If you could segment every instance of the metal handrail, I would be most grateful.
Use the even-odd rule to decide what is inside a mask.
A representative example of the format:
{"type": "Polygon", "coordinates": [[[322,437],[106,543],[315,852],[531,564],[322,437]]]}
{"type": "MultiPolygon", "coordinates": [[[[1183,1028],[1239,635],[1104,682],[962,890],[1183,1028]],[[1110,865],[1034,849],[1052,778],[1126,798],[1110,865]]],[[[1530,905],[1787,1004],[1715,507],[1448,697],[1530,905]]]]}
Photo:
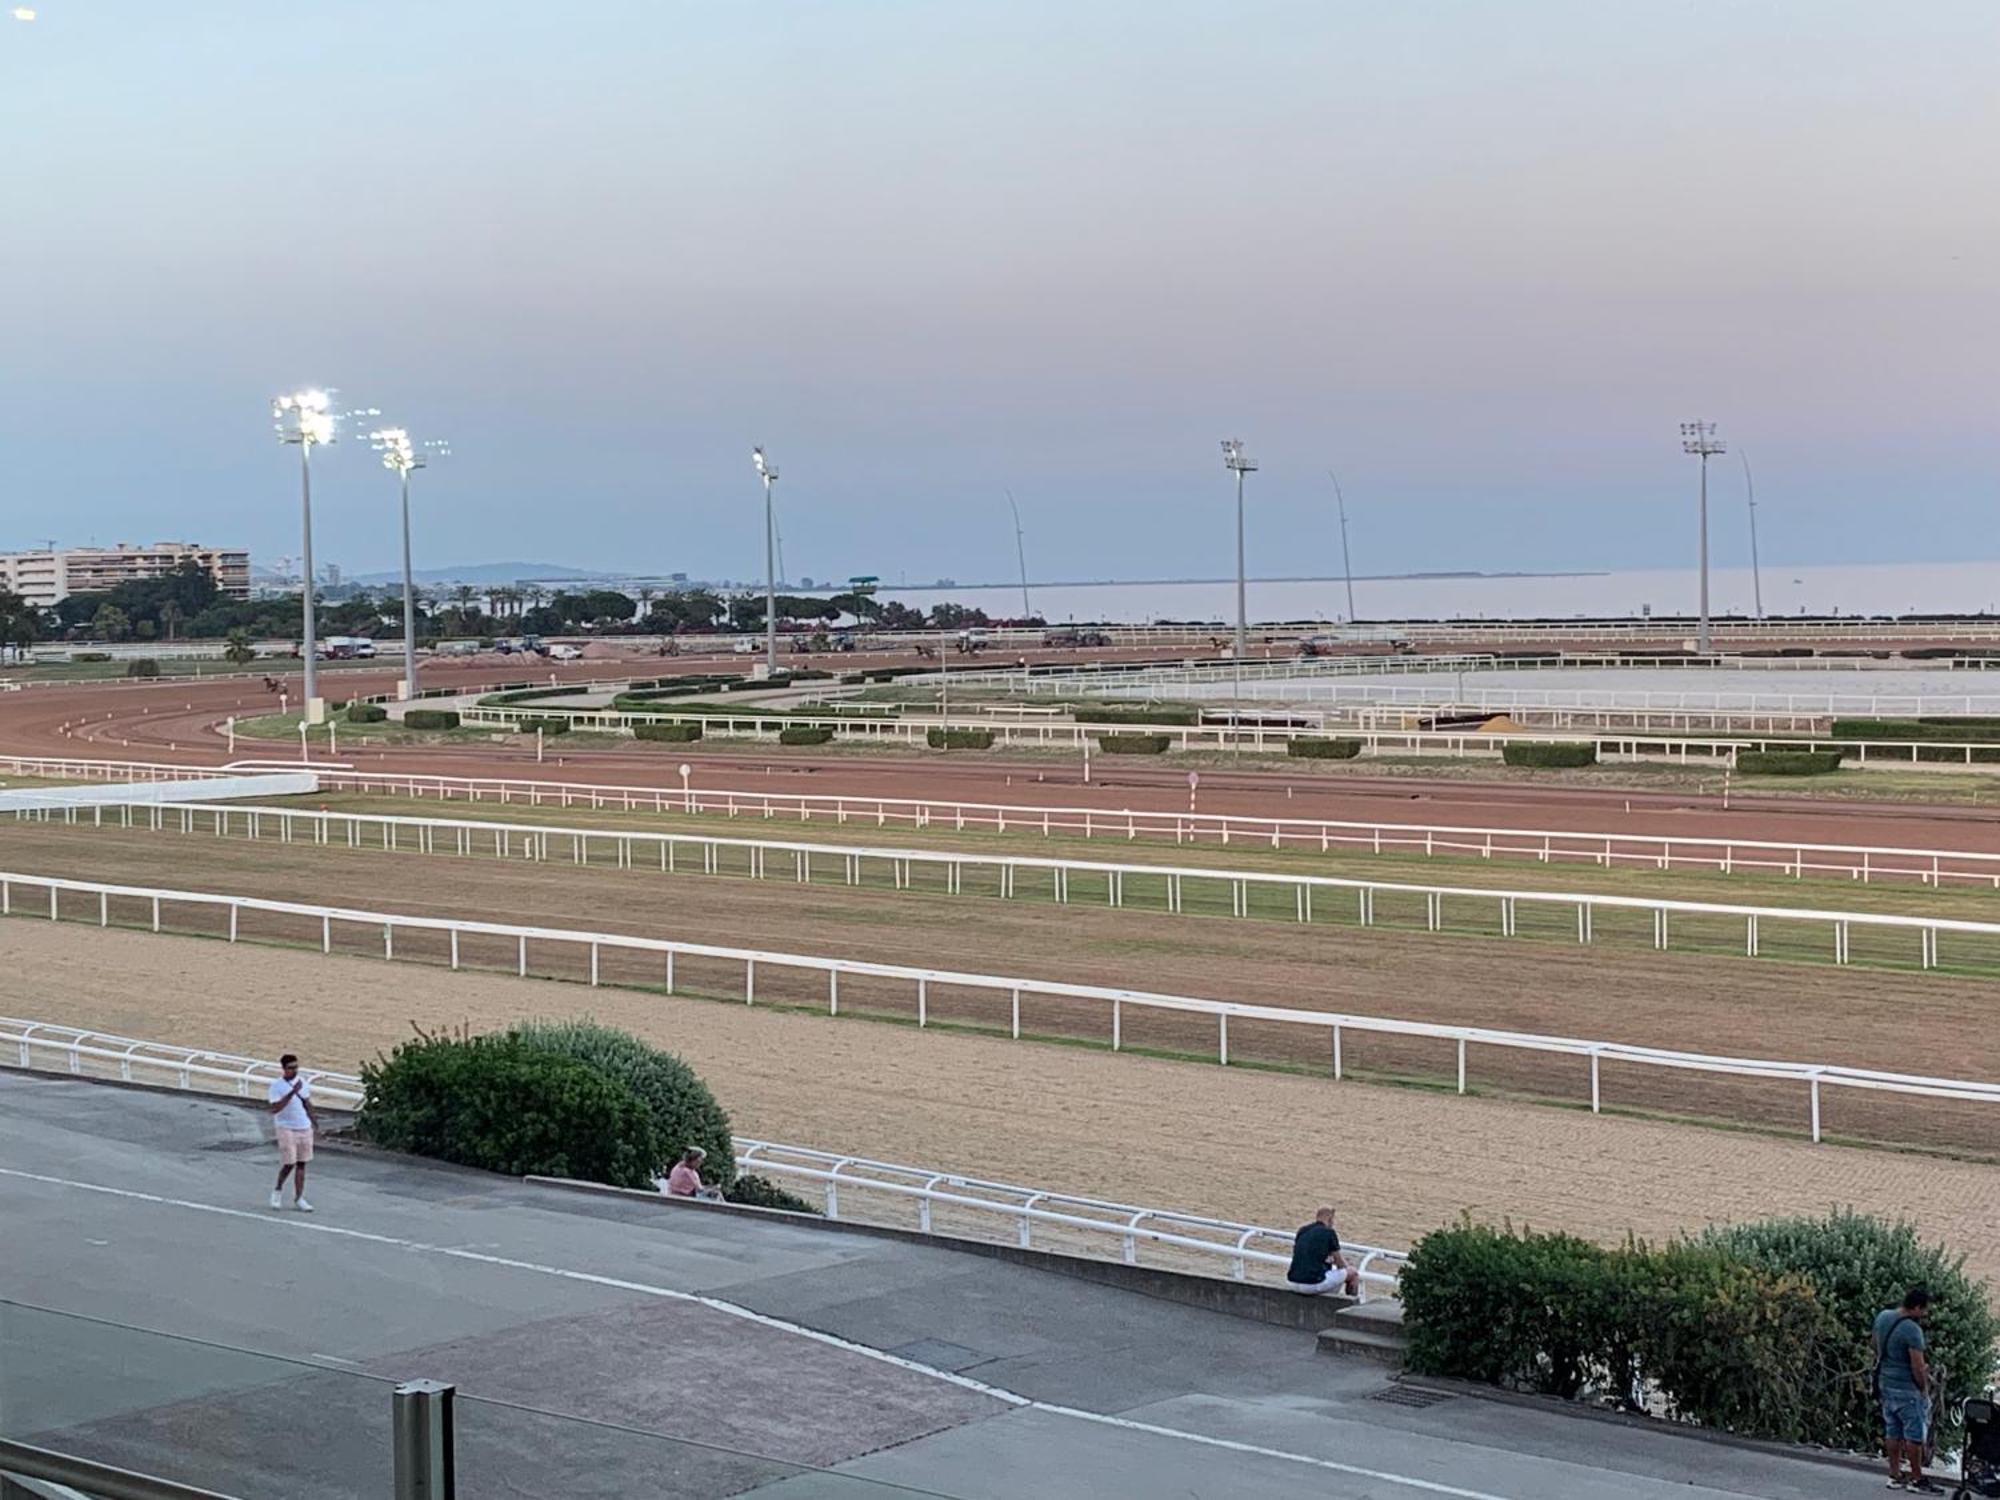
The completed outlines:
{"type": "Polygon", "coordinates": [[[71,1488],[95,1500],[235,1500],[220,1492],[166,1480],[48,1449],[10,1438],[0,1437],[0,1476],[41,1481],[71,1488]]]}

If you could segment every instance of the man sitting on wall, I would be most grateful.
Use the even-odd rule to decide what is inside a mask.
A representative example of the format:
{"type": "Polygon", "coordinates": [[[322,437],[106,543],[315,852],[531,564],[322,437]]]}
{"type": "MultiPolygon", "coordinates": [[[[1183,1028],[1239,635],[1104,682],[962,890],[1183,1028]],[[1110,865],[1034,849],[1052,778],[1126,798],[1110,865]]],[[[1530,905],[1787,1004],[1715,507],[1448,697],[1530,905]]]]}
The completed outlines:
{"type": "Polygon", "coordinates": [[[1341,1290],[1351,1297],[1358,1295],[1360,1278],[1358,1270],[1347,1266],[1335,1228],[1335,1209],[1321,1206],[1312,1222],[1302,1227],[1295,1237],[1293,1256],[1287,1275],[1289,1289],[1306,1296],[1341,1290]]]}

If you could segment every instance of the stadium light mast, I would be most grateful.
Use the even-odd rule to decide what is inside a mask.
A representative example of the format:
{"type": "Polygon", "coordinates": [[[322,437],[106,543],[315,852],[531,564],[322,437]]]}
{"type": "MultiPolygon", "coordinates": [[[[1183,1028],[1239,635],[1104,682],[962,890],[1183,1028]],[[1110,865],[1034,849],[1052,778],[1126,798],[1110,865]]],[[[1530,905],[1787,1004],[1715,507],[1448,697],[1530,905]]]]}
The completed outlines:
{"type": "Polygon", "coordinates": [[[1699,616],[1696,643],[1697,654],[1707,655],[1712,653],[1712,637],[1710,615],[1708,512],[1706,476],[1708,458],[1726,451],[1726,444],[1715,436],[1715,423],[1696,421],[1681,424],[1682,446],[1685,453],[1696,456],[1700,459],[1699,518],[1700,583],[1699,616]]]}
{"type": "Polygon", "coordinates": [[[1227,439],[1221,442],[1226,469],[1234,474],[1236,494],[1237,584],[1237,610],[1233,654],[1235,664],[1234,679],[1234,693],[1240,705],[1242,687],[1242,661],[1247,649],[1247,619],[1245,557],[1244,480],[1246,474],[1257,470],[1257,464],[1246,456],[1241,440],[1227,439]]]}
{"type": "Polygon", "coordinates": [[[1012,513],[1017,544],[1017,558],[1019,565],[1024,621],[1032,616],[1025,558],[1024,539],[1018,507],[1009,488],[1005,492],[1012,513]]]}
{"type": "Polygon", "coordinates": [[[1753,591],[1755,614],[1760,622],[1765,617],[1761,599],[1761,577],[1758,553],[1758,542],[1756,520],[1757,503],[1755,498],[1753,481],[1746,451],[1739,448],[1739,456],[1745,475],[1753,572],[1753,591]]]}
{"type": "Polygon", "coordinates": [[[303,642],[304,677],[302,714],[305,722],[318,723],[324,718],[324,704],[318,695],[312,542],[310,457],[313,447],[333,443],[337,436],[337,420],[328,391],[314,388],[279,396],[272,403],[273,424],[280,443],[299,446],[301,457],[303,548],[303,642]]]}
{"type": "Polygon", "coordinates": [[[768,462],[762,447],[753,447],[753,466],[761,480],[765,497],[767,554],[767,617],[766,621],[767,675],[774,678],[778,672],[778,657],[775,594],[775,525],[772,489],[779,476],[778,467],[768,462]]]}
{"type": "Polygon", "coordinates": [[[407,701],[417,698],[417,672],[415,654],[415,596],[412,565],[409,497],[411,473],[426,467],[430,457],[449,457],[449,444],[440,439],[417,444],[403,428],[383,428],[368,434],[371,446],[380,454],[385,468],[397,474],[400,482],[403,571],[404,660],[405,664],[403,698],[407,701]]]}

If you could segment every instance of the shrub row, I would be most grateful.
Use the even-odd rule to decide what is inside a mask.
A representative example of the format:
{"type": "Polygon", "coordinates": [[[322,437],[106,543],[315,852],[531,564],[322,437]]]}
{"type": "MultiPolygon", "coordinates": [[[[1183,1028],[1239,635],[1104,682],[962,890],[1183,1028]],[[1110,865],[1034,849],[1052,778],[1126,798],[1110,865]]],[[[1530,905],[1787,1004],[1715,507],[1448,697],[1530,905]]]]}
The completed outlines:
{"type": "Polygon", "coordinates": [[[636,725],[633,733],[638,740],[677,743],[685,743],[700,740],[702,736],[702,726],[698,724],[668,722],[636,725]]]}
{"type": "Polygon", "coordinates": [[[111,654],[107,652],[86,651],[71,653],[70,660],[75,663],[103,663],[111,660],[111,654]]]}
{"type": "Polygon", "coordinates": [[[834,738],[835,729],[825,726],[794,726],[781,729],[778,738],[781,745],[798,746],[826,744],[834,738]]]}
{"type": "Polygon", "coordinates": [[[1911,741],[1931,740],[1962,743],[2000,740],[2000,719],[1976,716],[1953,718],[1871,719],[1835,719],[1831,726],[1831,737],[1843,739],[1869,739],[1911,741]]]}
{"type": "Polygon", "coordinates": [[[1339,738],[1292,737],[1287,743],[1287,755],[1293,758],[1344,760],[1357,758],[1362,748],[1362,743],[1359,739],[1339,738]]]}
{"type": "Polygon", "coordinates": [[[351,703],[347,709],[345,716],[349,723],[383,723],[387,718],[386,708],[380,704],[368,703],[351,703]]]}
{"type": "Polygon", "coordinates": [[[129,678],[157,678],[160,674],[159,663],[153,658],[132,659],[127,666],[125,675],[129,678]]]}
{"type": "Polygon", "coordinates": [[[1201,710],[1197,707],[1182,705],[1159,705],[1150,707],[1112,708],[1076,708],[1072,713],[1073,722],[1084,724],[1195,726],[1200,723],[1201,710]]]}
{"type": "Polygon", "coordinates": [[[580,690],[576,685],[515,690],[487,695],[479,700],[480,706],[502,707],[571,695],[580,690]]]}
{"type": "Polygon", "coordinates": [[[1100,750],[1107,754],[1149,755],[1165,753],[1170,747],[1171,737],[1164,734],[1107,734],[1099,735],[1098,742],[1100,750]]]}
{"type": "Polygon", "coordinates": [[[406,728],[418,730],[445,730],[458,728],[461,722],[460,715],[456,710],[420,709],[413,708],[406,711],[402,721],[406,728]]]}
{"type": "Polygon", "coordinates": [[[1842,750],[1827,751],[1777,751],[1767,752],[1739,751],[1735,758],[1735,771],[1745,775],[1803,776],[1828,774],[1838,770],[1843,758],[1842,750]]]}
{"type": "Polygon", "coordinates": [[[1671,1418],[1755,1436],[1861,1451],[1876,1446],[1880,1419],[1868,1392],[1870,1320],[1913,1285],[1927,1284],[1937,1299],[1926,1332],[1933,1358],[1953,1379],[1939,1412],[1989,1377],[2000,1328],[1980,1286],[1938,1248],[1920,1245],[1912,1228],[1841,1212],[1826,1219],[1777,1221],[1726,1228],[1657,1249],[1635,1242],[1610,1250],[1567,1236],[1462,1224],[1420,1240],[1401,1281],[1412,1372],[1462,1378],[1568,1398],[1608,1398],[1631,1407],[1657,1401],[1671,1418]]]}
{"type": "Polygon", "coordinates": [[[1529,741],[1508,743],[1503,748],[1503,763],[1509,766],[1551,768],[1574,768],[1594,766],[1597,762],[1597,745],[1592,742],[1529,741]]]}
{"type": "Polygon", "coordinates": [[[948,729],[935,727],[928,730],[926,736],[927,744],[934,749],[989,749],[994,745],[994,731],[985,729],[948,729]]]}
{"type": "Polygon", "coordinates": [[[533,734],[539,731],[545,735],[557,735],[569,732],[573,726],[573,721],[567,717],[538,717],[519,720],[516,725],[517,731],[523,734],[533,734]]]}

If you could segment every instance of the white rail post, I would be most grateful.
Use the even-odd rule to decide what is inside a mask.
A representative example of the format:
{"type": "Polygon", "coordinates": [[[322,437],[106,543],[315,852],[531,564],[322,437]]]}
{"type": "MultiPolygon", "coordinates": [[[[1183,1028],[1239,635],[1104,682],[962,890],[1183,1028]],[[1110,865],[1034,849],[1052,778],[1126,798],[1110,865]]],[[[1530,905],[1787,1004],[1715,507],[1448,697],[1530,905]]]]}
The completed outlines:
{"type": "Polygon", "coordinates": [[[599,960],[599,944],[594,941],[589,944],[589,960],[590,984],[594,986],[598,985],[600,969],[599,960]]]}
{"type": "Polygon", "coordinates": [[[1459,1037],[1457,1044],[1457,1092],[1462,1095],[1466,1092],[1466,1061],[1467,1043],[1465,1038],[1459,1037]]]}
{"type": "Polygon", "coordinates": [[[1341,1081],[1343,1074],[1342,1038],[1342,1028],[1337,1022],[1332,1029],[1333,1065],[1333,1076],[1336,1081],[1341,1081]]]}
{"type": "Polygon", "coordinates": [[[1819,1075],[1815,1074],[1810,1082],[1811,1100],[1811,1137],[1814,1143],[1821,1142],[1821,1092],[1819,1075]]]}
{"type": "Polygon", "coordinates": [[[756,961],[753,957],[746,960],[745,1001],[746,1005],[754,1004],[756,961]]]}
{"type": "Polygon", "coordinates": [[[1591,1087],[1591,1107],[1594,1114],[1601,1113],[1600,1063],[1601,1059],[1599,1051],[1593,1050],[1590,1055],[1591,1087]]]}
{"type": "Polygon", "coordinates": [[[1019,1039],[1021,1032],[1021,990],[1017,986],[1011,990],[1011,1034],[1014,1039],[1019,1039]]]}
{"type": "Polygon", "coordinates": [[[1228,1015],[1226,1011],[1218,1014],[1219,1028],[1219,1065],[1228,1066],[1228,1015]]]}
{"type": "Polygon", "coordinates": [[[828,972],[829,984],[829,1014],[836,1017],[839,1012],[839,972],[837,968],[830,968],[828,972]]]}
{"type": "Polygon", "coordinates": [[[330,954],[331,949],[330,926],[330,916],[322,916],[322,950],[324,954],[330,954]]]}
{"type": "Polygon", "coordinates": [[[527,935],[523,933],[518,936],[517,957],[517,975],[524,978],[527,973],[527,935]]]}
{"type": "Polygon", "coordinates": [[[675,950],[668,948],[665,957],[665,992],[670,995],[674,993],[675,984],[674,969],[675,950]]]}
{"type": "Polygon", "coordinates": [[[231,902],[229,909],[229,933],[228,940],[234,944],[238,939],[240,903],[231,902]]]}
{"type": "Polygon", "coordinates": [[[1114,997],[1112,1003],[1112,1050],[1117,1051],[1121,1050],[1122,1038],[1122,1002],[1114,997]]]}
{"type": "Polygon", "coordinates": [[[456,927],[452,927],[449,932],[450,946],[450,968],[455,971],[460,968],[460,930],[456,927]]]}
{"type": "Polygon", "coordinates": [[[927,1026],[927,979],[919,977],[917,983],[918,1018],[920,1028],[927,1026]]]}

